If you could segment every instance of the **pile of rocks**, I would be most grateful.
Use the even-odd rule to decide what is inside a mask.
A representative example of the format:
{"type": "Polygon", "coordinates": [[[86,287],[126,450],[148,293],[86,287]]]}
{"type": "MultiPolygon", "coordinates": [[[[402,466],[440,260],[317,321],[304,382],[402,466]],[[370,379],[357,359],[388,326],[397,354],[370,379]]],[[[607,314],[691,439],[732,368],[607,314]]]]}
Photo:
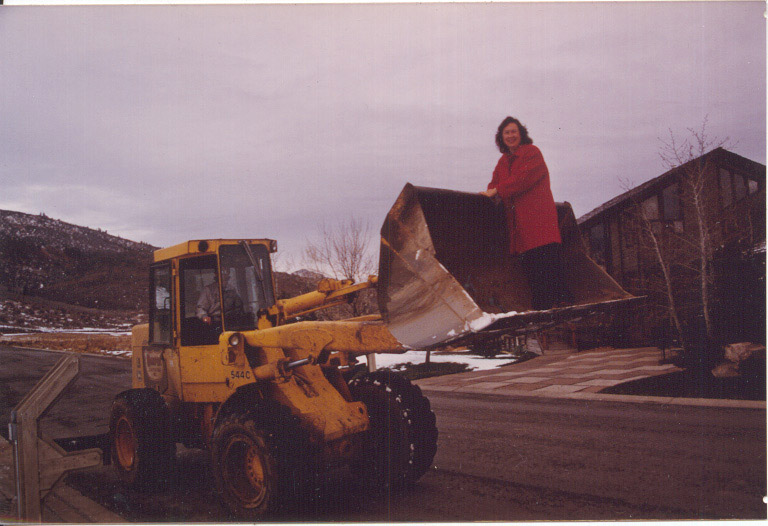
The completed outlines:
{"type": "Polygon", "coordinates": [[[725,355],[726,361],[715,367],[712,371],[712,375],[718,378],[732,378],[752,375],[761,371],[765,371],[766,364],[765,345],[748,342],[741,342],[728,345],[725,348],[725,355]]]}

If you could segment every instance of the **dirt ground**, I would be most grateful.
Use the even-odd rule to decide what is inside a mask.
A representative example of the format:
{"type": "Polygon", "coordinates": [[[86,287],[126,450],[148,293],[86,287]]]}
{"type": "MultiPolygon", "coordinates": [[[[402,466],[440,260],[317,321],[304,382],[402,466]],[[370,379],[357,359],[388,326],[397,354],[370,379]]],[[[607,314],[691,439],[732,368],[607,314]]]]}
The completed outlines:
{"type": "Polygon", "coordinates": [[[81,333],[32,333],[19,335],[0,335],[0,344],[12,345],[17,347],[66,351],[80,353],[97,354],[130,357],[130,344],[131,336],[127,334],[81,333]]]}
{"type": "Polygon", "coordinates": [[[698,398],[744,400],[766,400],[766,377],[764,369],[747,370],[738,376],[730,378],[716,378],[708,371],[698,371],[690,369],[674,373],[646,378],[609,387],[600,392],[607,394],[615,394],[680,398],[698,398]]]}

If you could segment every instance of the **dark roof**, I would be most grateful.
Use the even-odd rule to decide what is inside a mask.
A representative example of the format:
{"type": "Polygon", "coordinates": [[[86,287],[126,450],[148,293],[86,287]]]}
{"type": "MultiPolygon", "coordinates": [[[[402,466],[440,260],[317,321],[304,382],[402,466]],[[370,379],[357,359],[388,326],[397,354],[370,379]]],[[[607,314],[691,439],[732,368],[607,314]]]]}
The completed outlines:
{"type": "Polygon", "coordinates": [[[680,166],[671,169],[666,172],[615,197],[577,219],[579,225],[606,211],[619,205],[629,200],[640,196],[646,191],[672,178],[676,173],[692,163],[696,162],[700,159],[711,156],[716,157],[725,157],[740,168],[748,172],[752,172],[756,173],[761,170],[764,178],[765,176],[765,166],[738,155],[734,153],[719,147],[707,153],[680,166]]]}

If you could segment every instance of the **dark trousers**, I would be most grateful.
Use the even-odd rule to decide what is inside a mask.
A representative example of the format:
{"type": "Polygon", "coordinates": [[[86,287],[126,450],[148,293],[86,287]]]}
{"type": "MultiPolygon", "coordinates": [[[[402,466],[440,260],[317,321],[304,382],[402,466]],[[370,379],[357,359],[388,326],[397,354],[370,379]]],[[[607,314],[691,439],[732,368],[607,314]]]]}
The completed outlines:
{"type": "Polygon", "coordinates": [[[552,243],[529,250],[519,255],[529,283],[532,295],[532,309],[537,310],[546,310],[560,304],[571,304],[575,301],[565,281],[564,263],[561,244],[557,243],[552,243]]]}

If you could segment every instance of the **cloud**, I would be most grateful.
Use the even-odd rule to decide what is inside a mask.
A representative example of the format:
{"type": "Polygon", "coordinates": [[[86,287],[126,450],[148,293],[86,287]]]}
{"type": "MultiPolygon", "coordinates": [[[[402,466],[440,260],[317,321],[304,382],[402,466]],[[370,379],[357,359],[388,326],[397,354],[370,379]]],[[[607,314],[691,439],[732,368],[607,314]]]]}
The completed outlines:
{"type": "Polygon", "coordinates": [[[296,254],[316,223],[357,216],[370,222],[375,231],[405,182],[474,192],[485,187],[498,155],[492,140],[497,125],[507,113],[525,121],[549,164],[556,199],[571,201],[578,216],[621,193],[618,175],[641,182],[661,174],[657,137],[699,126],[708,114],[711,133],[737,141],[736,153],[765,163],[765,41],[764,4],[756,2],[626,3],[311,5],[6,8],[0,21],[0,45],[5,52],[0,65],[0,207],[50,215],[160,245],[198,237],[271,236],[296,254]]]}

